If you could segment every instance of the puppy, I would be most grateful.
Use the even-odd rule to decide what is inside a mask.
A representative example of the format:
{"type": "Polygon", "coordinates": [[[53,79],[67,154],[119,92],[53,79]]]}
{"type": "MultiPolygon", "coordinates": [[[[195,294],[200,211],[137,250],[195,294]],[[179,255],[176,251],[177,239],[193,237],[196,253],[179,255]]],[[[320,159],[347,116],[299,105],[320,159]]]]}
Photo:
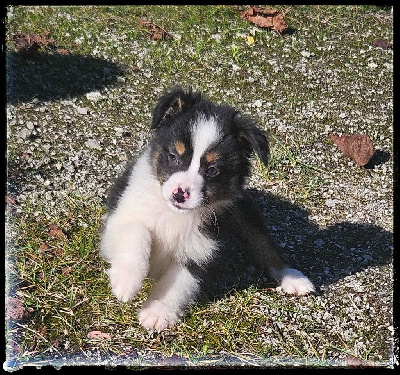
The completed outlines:
{"type": "Polygon", "coordinates": [[[195,300],[203,280],[207,279],[207,270],[219,254],[231,250],[224,248],[223,233],[238,237],[238,243],[255,264],[277,280],[282,289],[289,294],[304,295],[314,291],[314,286],[301,272],[288,266],[281,260],[275,247],[268,236],[262,216],[244,188],[245,179],[250,173],[250,157],[253,150],[263,163],[267,164],[269,148],[265,133],[249,119],[244,117],[235,109],[229,106],[217,105],[190,89],[184,90],[178,87],[162,95],[153,111],[152,126],[154,135],[148,146],[136,160],[131,162],[108,192],[108,213],[104,219],[100,249],[102,255],[110,264],[108,272],[113,293],[122,302],[131,301],[141,289],[145,277],[152,277],[156,282],[149,297],[138,313],[139,320],[143,327],[160,331],[177,323],[182,315],[195,300]]]}

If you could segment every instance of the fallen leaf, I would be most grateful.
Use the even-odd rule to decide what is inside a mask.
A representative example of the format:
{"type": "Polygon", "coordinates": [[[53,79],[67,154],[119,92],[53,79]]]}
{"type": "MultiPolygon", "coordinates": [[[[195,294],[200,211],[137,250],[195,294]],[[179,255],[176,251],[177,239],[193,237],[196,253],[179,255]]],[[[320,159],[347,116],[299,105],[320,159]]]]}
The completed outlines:
{"type": "Polygon", "coordinates": [[[338,146],[339,150],[345,155],[349,157],[354,160],[357,165],[362,166],[366,165],[374,154],[374,146],[372,141],[368,135],[358,133],[354,133],[356,134],[348,135],[344,134],[340,136],[331,134],[330,137],[334,143],[338,146]]]}
{"type": "Polygon", "coordinates": [[[389,49],[393,47],[393,45],[391,43],[384,39],[376,39],[370,44],[374,47],[378,47],[384,49],[389,49]]]}
{"type": "Polygon", "coordinates": [[[60,227],[54,224],[51,224],[49,227],[49,232],[50,236],[51,236],[57,239],[66,239],[67,237],[65,233],[64,233],[60,227]]]}
{"type": "Polygon", "coordinates": [[[9,196],[5,196],[5,202],[10,206],[16,206],[18,203],[16,199],[9,196]]]}
{"type": "Polygon", "coordinates": [[[269,9],[264,9],[258,6],[253,5],[247,10],[241,13],[241,18],[253,23],[257,26],[261,27],[270,28],[277,31],[280,35],[288,28],[284,20],[281,12],[275,10],[269,9]]]}
{"type": "Polygon", "coordinates": [[[19,298],[15,297],[10,297],[8,298],[7,311],[7,316],[10,318],[17,320],[17,319],[21,319],[25,317],[31,312],[33,311],[33,308],[26,308],[23,303],[19,298]]]}
{"type": "Polygon", "coordinates": [[[139,23],[145,28],[149,35],[149,38],[153,40],[168,40],[173,39],[173,36],[170,34],[164,29],[159,26],[153,22],[144,20],[142,19],[138,19],[139,23]]]}
{"type": "Polygon", "coordinates": [[[47,251],[49,247],[47,243],[42,243],[39,247],[39,251],[43,252],[47,251]]]}
{"type": "Polygon", "coordinates": [[[241,68],[238,72],[239,75],[244,79],[248,77],[248,75],[245,71],[244,72],[241,68]]]}
{"type": "Polygon", "coordinates": [[[363,360],[354,356],[350,354],[349,353],[346,357],[346,365],[352,368],[361,368],[374,367],[377,365],[376,364],[370,361],[363,360]]]}
{"type": "Polygon", "coordinates": [[[47,335],[47,327],[45,326],[41,326],[38,331],[38,332],[42,337],[46,337],[47,335]]]}
{"type": "Polygon", "coordinates": [[[33,33],[33,34],[20,33],[11,35],[10,39],[15,45],[16,49],[20,52],[34,53],[38,51],[40,48],[45,47],[49,45],[54,47],[54,39],[49,38],[49,32],[45,31],[42,35],[37,34],[33,33]]]}
{"type": "Polygon", "coordinates": [[[70,53],[67,49],[63,48],[57,48],[56,52],[59,54],[64,55],[69,55],[70,53]]]}
{"type": "Polygon", "coordinates": [[[57,348],[59,348],[62,342],[60,339],[56,338],[53,342],[52,340],[52,345],[57,348]]]}
{"type": "Polygon", "coordinates": [[[50,33],[49,31],[45,31],[41,34],[37,34],[33,33],[32,34],[22,33],[14,34],[10,36],[10,39],[14,44],[18,52],[23,53],[27,55],[33,55],[47,47],[53,50],[57,53],[63,55],[68,55],[71,53],[66,49],[61,47],[57,47],[54,39],[49,37],[50,33]]]}
{"type": "Polygon", "coordinates": [[[88,339],[98,340],[105,339],[110,340],[111,338],[111,337],[108,333],[104,333],[100,331],[92,331],[87,334],[88,339]]]}

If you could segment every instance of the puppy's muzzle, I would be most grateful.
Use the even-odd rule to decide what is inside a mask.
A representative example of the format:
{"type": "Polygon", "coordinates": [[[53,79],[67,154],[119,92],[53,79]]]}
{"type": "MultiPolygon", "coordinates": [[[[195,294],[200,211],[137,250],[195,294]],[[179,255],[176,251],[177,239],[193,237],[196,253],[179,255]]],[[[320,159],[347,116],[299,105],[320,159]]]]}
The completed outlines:
{"type": "Polygon", "coordinates": [[[183,191],[181,187],[179,187],[173,191],[173,199],[178,203],[183,203],[190,198],[190,193],[189,189],[185,189],[185,191],[183,191]]]}

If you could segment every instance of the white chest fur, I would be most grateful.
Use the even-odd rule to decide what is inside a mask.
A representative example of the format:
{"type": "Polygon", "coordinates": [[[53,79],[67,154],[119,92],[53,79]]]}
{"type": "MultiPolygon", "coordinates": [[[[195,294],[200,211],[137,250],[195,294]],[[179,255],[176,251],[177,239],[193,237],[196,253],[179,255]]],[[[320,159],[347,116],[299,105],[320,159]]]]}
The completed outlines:
{"type": "Polygon", "coordinates": [[[162,196],[160,182],[152,175],[148,154],[144,153],[138,160],[134,167],[127,187],[120,199],[117,209],[111,215],[108,222],[119,222],[124,227],[130,223],[139,223],[149,230],[152,238],[152,244],[150,264],[150,272],[156,275],[165,267],[173,261],[184,264],[191,260],[198,264],[202,264],[211,258],[216,246],[216,242],[200,231],[202,219],[201,212],[197,209],[181,211],[171,208],[162,196]]]}

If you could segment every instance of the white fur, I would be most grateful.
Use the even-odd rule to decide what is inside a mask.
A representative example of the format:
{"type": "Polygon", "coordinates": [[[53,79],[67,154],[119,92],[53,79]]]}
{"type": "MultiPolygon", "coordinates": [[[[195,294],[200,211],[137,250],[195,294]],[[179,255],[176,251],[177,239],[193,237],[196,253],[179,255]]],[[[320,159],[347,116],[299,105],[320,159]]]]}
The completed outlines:
{"type": "Polygon", "coordinates": [[[176,322],[192,299],[198,288],[197,281],[184,266],[191,260],[200,265],[209,260],[217,246],[215,242],[200,232],[200,225],[202,221],[201,210],[173,210],[162,195],[160,184],[152,174],[148,151],[145,152],[138,160],[132,171],[127,187],[121,197],[115,210],[108,215],[101,242],[101,253],[111,266],[108,272],[113,292],[118,299],[125,302],[131,300],[141,288],[144,278],[148,275],[158,281],[139,314],[139,319],[144,327],[160,330],[176,322]]]}
{"type": "Polygon", "coordinates": [[[160,331],[170,325],[171,326],[177,322],[185,308],[192,302],[198,289],[198,282],[184,266],[174,263],[167,271],[155,286],[148,300],[144,303],[142,308],[139,313],[139,320],[144,327],[160,331]]]}
{"type": "Polygon", "coordinates": [[[289,294],[304,295],[315,292],[315,288],[308,278],[301,272],[295,269],[291,268],[285,268],[281,270],[270,268],[270,273],[272,277],[276,278],[280,285],[283,291],[289,294]]]}
{"type": "Polygon", "coordinates": [[[220,138],[220,131],[219,131],[216,118],[212,117],[207,119],[204,115],[200,115],[196,122],[193,124],[192,135],[193,150],[194,150],[192,162],[190,169],[198,170],[200,166],[200,159],[210,145],[217,142],[220,138]]]}

